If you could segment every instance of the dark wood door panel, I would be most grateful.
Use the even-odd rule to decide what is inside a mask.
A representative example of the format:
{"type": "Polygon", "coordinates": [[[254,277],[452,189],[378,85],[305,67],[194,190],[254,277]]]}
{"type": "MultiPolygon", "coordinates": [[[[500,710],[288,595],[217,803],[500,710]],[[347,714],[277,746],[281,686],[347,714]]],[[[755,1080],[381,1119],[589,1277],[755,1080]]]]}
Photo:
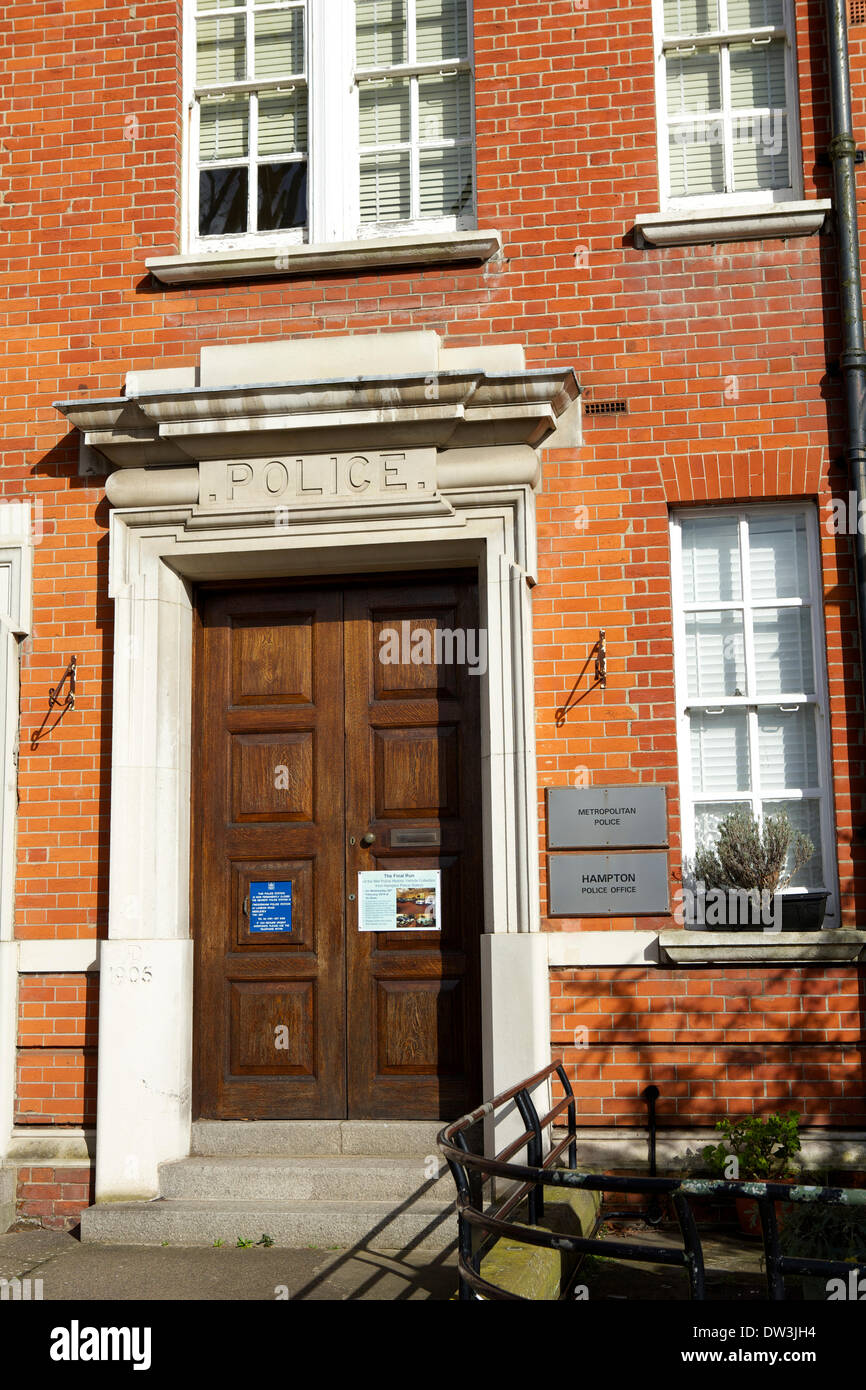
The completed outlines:
{"type": "Polygon", "coordinates": [[[379,583],[287,584],[206,590],[199,595],[195,671],[196,680],[193,910],[196,957],[196,1114],[218,1118],[315,1117],[450,1118],[469,1106],[479,1085],[478,960],[481,924],[479,681],[455,657],[468,629],[477,627],[477,590],[469,579],[414,574],[379,583]],[[442,932],[360,933],[356,900],[358,871],[399,868],[440,870],[442,932]],[[291,930],[255,931],[250,915],[251,884],[292,883],[291,930]],[[435,848],[392,847],[392,829],[432,829],[435,848]],[[372,850],[359,843],[368,830],[377,836],[372,850]]]}
{"type": "Polygon", "coordinates": [[[443,932],[359,933],[356,904],[350,904],[347,918],[349,1115],[355,1117],[448,1118],[469,1106],[480,1082],[479,956],[482,915],[480,840],[480,728],[478,678],[470,675],[466,664],[437,662],[434,657],[449,655],[448,645],[434,637],[439,628],[455,633],[477,632],[477,590],[472,583],[431,582],[398,588],[381,585],[347,594],[345,614],[346,716],[355,749],[347,764],[347,831],[357,842],[348,848],[347,879],[353,883],[358,872],[373,869],[440,869],[443,932]],[[408,825],[435,830],[440,842],[435,853],[391,847],[391,831],[408,825]],[[364,849],[359,841],[368,832],[376,836],[373,849],[364,849]],[[413,647],[413,633],[429,637],[413,647]]]}
{"type": "Polygon", "coordinates": [[[275,588],[206,591],[200,596],[196,672],[199,693],[196,726],[200,750],[195,793],[195,850],[198,860],[194,897],[196,948],[197,1112],[214,1118],[329,1117],[345,1114],[345,966],[342,909],[345,890],[341,850],[344,825],[341,601],[338,592],[275,588]],[[292,883],[292,928],[274,933],[255,930],[248,911],[251,883],[292,883]]]}

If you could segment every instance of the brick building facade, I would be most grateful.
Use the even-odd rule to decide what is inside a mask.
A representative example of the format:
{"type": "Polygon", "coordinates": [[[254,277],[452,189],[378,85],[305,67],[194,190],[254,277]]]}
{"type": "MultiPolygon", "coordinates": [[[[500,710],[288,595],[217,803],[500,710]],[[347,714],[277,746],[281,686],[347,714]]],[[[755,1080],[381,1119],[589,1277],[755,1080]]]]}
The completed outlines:
{"type": "MultiPolygon", "coordinates": [[[[343,1098],[322,1109],[201,1109],[189,1086],[201,1040],[195,904],[196,754],[186,744],[193,637],[157,616],[196,602],[197,585],[436,572],[476,568],[491,650],[478,727],[482,811],[464,830],[483,844],[483,950],[459,1018],[482,1017],[476,1100],[561,1055],[574,1080],[587,1156],[639,1158],[645,1084],[660,1086],[659,1121],[687,1144],[724,1116],[795,1109],[824,1154],[862,1166],[865,1120],[861,944],[866,764],[853,538],[832,501],[848,503],[835,222],[830,204],[828,63],[823,6],[775,0],[605,6],[571,0],[472,5],[424,0],[357,10],[345,0],[278,7],[150,3],[96,7],[27,0],[0,18],[16,92],[1,114],[6,372],[0,561],[8,559],[2,941],[3,1163],[17,1173],[18,1215],[63,1226],[91,1201],[153,1196],[157,1163],[188,1154],[190,1119],[447,1115],[343,1098]],[[767,808],[790,801],[819,850],[807,885],[829,890],[827,930],[807,950],[768,944],[746,956],[670,953],[683,861],[724,801],[761,803],[755,759],[766,772],[767,808]],[[549,911],[547,788],[665,786],[670,911],[572,916],[549,911]],[[247,504],[243,463],[417,450],[436,450],[435,513],[356,497],[295,526],[297,495],[256,472],[247,504]],[[681,124],[737,100],[777,121],[766,159],[681,124]],[[785,681],[786,617],[773,629],[767,602],[793,599],[813,666],[809,690],[785,681]],[[352,65],[360,122],[360,204],[358,165],[325,88],[352,65]],[[47,703],[75,654],[75,706],[47,703]],[[779,588],[813,546],[812,587],[779,588]],[[301,59],[280,47],[289,22],[309,28],[301,59]],[[678,533],[691,588],[672,580],[672,522],[678,533]],[[756,607],[725,572],[737,547],[756,607]],[[132,998],[131,972],[150,968],[151,998],[132,998]],[[204,495],[221,467],[236,489],[204,495]],[[734,675],[714,676],[714,640],[734,675]],[[760,608],[759,557],[773,569],[760,608]],[[604,632],[606,681],[595,665],[604,632]]],[[[864,27],[849,32],[856,135],[864,139],[864,27]]]]}

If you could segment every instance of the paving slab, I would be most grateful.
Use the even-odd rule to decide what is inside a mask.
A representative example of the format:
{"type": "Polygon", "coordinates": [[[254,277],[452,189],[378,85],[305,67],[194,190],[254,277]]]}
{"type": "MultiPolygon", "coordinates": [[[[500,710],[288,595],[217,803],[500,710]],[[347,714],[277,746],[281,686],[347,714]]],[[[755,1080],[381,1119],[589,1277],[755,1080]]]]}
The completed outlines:
{"type": "MultiPolygon", "coordinates": [[[[686,1270],[655,1262],[638,1262],[591,1256],[582,1264],[576,1283],[586,1286],[588,1300],[683,1301],[689,1298],[686,1270]]],[[[709,1300],[767,1301],[767,1287],[762,1265],[763,1243],[750,1241],[737,1231],[701,1229],[700,1233],[705,1265],[707,1295],[709,1300]]],[[[678,1228],[609,1220],[604,1225],[603,1238],[672,1249],[682,1249],[683,1243],[678,1228]]],[[[799,1291],[796,1280],[788,1280],[788,1298],[798,1299],[799,1291]]]]}
{"type": "Polygon", "coordinates": [[[67,1234],[37,1230],[0,1236],[0,1278],[25,1277],[42,1280],[42,1300],[105,1301],[286,1300],[374,1301],[449,1300],[456,1289],[456,1258],[452,1255],[432,1256],[351,1250],[247,1248],[104,1246],[83,1244],[67,1234]]]}

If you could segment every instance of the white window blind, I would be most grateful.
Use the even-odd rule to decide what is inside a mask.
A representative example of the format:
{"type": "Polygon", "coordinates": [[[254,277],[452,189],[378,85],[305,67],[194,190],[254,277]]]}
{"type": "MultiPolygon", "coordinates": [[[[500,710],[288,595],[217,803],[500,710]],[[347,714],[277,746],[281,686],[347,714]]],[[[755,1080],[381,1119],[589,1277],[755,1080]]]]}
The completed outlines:
{"type": "Polygon", "coordinates": [[[218,237],[290,232],[298,239],[307,223],[307,156],[306,1],[296,0],[262,3],[257,0],[198,0],[195,16],[195,61],[193,125],[197,159],[192,191],[197,236],[218,237]]]}
{"type": "Polygon", "coordinates": [[[699,846],[713,844],[721,820],[737,806],[747,806],[759,817],[783,811],[814,842],[816,852],[789,889],[834,889],[825,680],[816,519],[810,508],[746,508],[680,514],[672,520],[673,579],[684,853],[688,858],[699,846]]]}
{"type": "Polygon", "coordinates": [[[770,197],[799,196],[800,179],[792,0],[656,0],[657,57],[659,94],[659,131],[663,186],[665,201],[746,201],[770,197]]]}
{"type": "Polygon", "coordinates": [[[473,111],[467,0],[356,0],[356,57],[359,94],[360,215],[363,225],[451,218],[458,225],[473,212],[474,197],[473,111]]]}
{"type": "Polygon", "coordinates": [[[306,239],[337,240],[411,230],[458,230],[475,226],[474,107],[469,0],[190,0],[186,65],[190,116],[188,216],[191,243],[218,249],[257,240],[269,245],[306,239]]]}

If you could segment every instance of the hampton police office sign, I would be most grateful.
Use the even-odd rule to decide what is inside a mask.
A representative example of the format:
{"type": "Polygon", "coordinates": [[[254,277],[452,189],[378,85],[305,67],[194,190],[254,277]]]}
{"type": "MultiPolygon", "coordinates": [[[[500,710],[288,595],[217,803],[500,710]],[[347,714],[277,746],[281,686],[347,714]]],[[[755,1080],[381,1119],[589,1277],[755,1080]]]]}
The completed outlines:
{"type": "Polygon", "coordinates": [[[548,860],[549,914],[555,916],[641,915],[669,912],[668,862],[666,852],[635,853],[625,852],[614,854],[563,854],[551,855],[548,860]]]}

